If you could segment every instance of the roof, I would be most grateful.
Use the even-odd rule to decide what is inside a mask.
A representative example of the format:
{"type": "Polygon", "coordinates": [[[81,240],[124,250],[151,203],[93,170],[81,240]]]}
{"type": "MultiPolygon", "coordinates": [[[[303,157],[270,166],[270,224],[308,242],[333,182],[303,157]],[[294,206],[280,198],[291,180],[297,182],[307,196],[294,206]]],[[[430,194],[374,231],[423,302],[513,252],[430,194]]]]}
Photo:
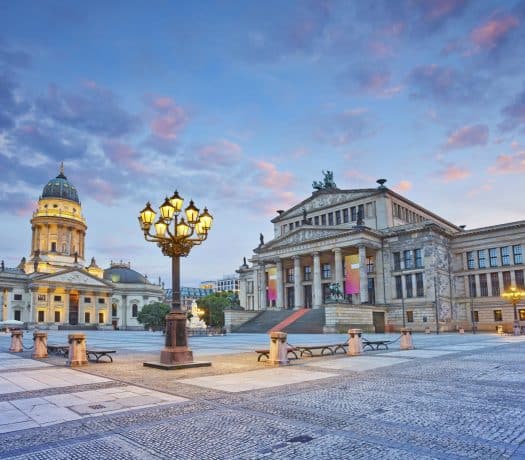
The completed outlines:
{"type": "Polygon", "coordinates": [[[59,198],[69,200],[80,204],[77,191],[74,185],[69,182],[61,169],[59,175],[55,178],[50,180],[45,186],[43,190],[41,198],[59,198]]]}
{"type": "Polygon", "coordinates": [[[130,268],[126,266],[120,265],[114,265],[109,268],[104,270],[103,278],[106,280],[111,281],[115,283],[134,284],[149,284],[145,276],[130,268]]]}

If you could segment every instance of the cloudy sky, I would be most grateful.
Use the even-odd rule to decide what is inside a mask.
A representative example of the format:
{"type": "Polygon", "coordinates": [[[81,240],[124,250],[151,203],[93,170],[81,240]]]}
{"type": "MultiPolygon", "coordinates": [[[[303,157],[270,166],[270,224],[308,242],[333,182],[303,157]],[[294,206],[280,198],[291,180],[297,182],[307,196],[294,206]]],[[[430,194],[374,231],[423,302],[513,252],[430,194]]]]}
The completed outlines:
{"type": "Polygon", "coordinates": [[[333,170],[335,182],[341,188],[376,187],[375,179],[387,177],[387,186],[455,223],[469,228],[524,219],[523,180],[525,165],[525,1],[438,0],[302,1],[154,1],[98,1],[82,2],[20,0],[0,3],[0,257],[11,267],[29,253],[31,234],[29,221],[43,187],[57,172],[63,160],[67,177],[77,186],[88,225],[87,257],[95,256],[100,266],[108,267],[110,260],[132,261],[132,267],[156,280],[160,275],[169,284],[169,263],[155,245],[144,241],[135,219],[147,200],[157,206],[175,190],[201,207],[207,205],[216,221],[208,240],[183,261],[183,285],[192,285],[233,272],[259,243],[259,232],[272,239],[271,217],[311,194],[312,181],[322,179],[321,170],[333,170]]]}

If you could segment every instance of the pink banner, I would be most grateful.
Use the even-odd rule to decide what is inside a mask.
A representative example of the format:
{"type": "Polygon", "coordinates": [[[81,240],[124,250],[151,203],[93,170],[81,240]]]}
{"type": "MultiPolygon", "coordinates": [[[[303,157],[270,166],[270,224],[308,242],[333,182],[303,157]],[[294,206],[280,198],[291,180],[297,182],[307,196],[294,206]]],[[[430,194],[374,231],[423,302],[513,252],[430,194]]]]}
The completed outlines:
{"type": "Polygon", "coordinates": [[[270,268],[267,270],[268,276],[268,299],[271,303],[271,301],[276,301],[277,299],[277,289],[276,272],[276,268],[270,268]]]}
{"type": "Polygon", "coordinates": [[[360,282],[359,259],[359,254],[353,255],[345,256],[345,294],[356,294],[360,292],[360,282]]]}

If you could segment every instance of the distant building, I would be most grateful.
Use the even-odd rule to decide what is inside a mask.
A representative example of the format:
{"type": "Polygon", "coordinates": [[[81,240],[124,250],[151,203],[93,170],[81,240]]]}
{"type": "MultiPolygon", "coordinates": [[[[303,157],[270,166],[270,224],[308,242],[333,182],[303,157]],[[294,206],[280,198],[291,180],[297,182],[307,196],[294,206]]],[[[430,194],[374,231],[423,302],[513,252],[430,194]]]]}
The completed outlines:
{"type": "Polygon", "coordinates": [[[132,269],[129,263],[111,263],[110,267],[104,270],[96,264],[95,258],[91,258],[89,266],[85,266],[85,239],[87,227],[76,188],[66,177],[62,167],[58,176],[46,183],[31,221],[32,235],[29,258],[23,258],[16,268],[7,268],[2,260],[0,268],[0,292],[2,296],[2,310],[0,316],[2,320],[13,319],[23,321],[29,324],[37,324],[41,328],[54,328],[64,326],[133,329],[144,329],[137,321],[138,313],[145,304],[162,300],[165,294],[161,286],[150,283],[146,277],[132,269]]]}
{"type": "Polygon", "coordinates": [[[217,292],[227,292],[231,291],[237,293],[239,292],[239,275],[232,274],[230,275],[226,275],[222,278],[217,281],[217,292]]]}
{"type": "MultiPolygon", "coordinates": [[[[452,223],[384,186],[385,180],[378,180],[379,188],[341,190],[332,183],[324,184],[316,183],[312,195],[274,218],[274,238],[265,243],[262,237],[250,261],[239,268],[241,306],[247,310],[315,308],[325,307],[325,331],[335,331],[350,326],[379,331],[399,328],[404,325],[417,330],[434,329],[438,321],[442,330],[453,330],[458,327],[470,328],[473,323],[480,329],[495,331],[497,326],[512,330],[514,315],[513,306],[500,296],[513,285],[524,290],[523,249],[525,245],[525,220],[469,230],[452,223]]],[[[524,301],[518,308],[518,314],[525,327],[525,305],[524,301]]]]}
{"type": "MultiPolygon", "coordinates": [[[[200,298],[204,297],[213,293],[214,291],[213,289],[209,289],[192,287],[181,287],[180,298],[181,296],[181,308],[184,310],[191,310],[192,304],[194,301],[198,301],[200,298]]],[[[171,303],[172,295],[172,288],[168,289],[165,289],[165,301],[169,304],[171,303]]]]}
{"type": "Polygon", "coordinates": [[[210,280],[206,281],[202,281],[200,284],[200,288],[207,289],[211,289],[214,293],[217,289],[217,281],[215,280],[210,280]]]}

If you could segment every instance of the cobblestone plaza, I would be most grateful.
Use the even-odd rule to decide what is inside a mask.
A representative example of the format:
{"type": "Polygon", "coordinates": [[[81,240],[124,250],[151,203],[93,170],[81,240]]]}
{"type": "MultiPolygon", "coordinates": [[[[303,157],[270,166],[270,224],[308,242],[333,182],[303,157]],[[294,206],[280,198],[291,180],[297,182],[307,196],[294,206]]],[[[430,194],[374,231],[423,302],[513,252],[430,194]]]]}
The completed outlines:
{"type": "MultiPolygon", "coordinates": [[[[525,337],[447,334],[414,336],[415,350],[400,351],[398,341],[387,350],[367,352],[357,357],[338,355],[292,360],[289,367],[271,368],[259,363],[253,350],[269,344],[265,334],[232,334],[221,337],[194,337],[189,340],[196,359],[212,360],[212,367],[169,372],[143,367],[142,361],[157,356],[163,340],[161,334],[142,332],[115,332],[91,331],[87,333],[88,345],[116,348],[115,363],[92,363],[78,370],[67,368],[63,356],[32,361],[29,350],[18,354],[8,353],[10,336],[0,335],[0,458],[39,459],[136,459],[159,458],[204,459],[340,459],[344,458],[387,459],[525,458],[525,337]]],[[[289,335],[289,342],[295,345],[344,341],[345,335],[289,335]]],[[[49,343],[66,342],[67,332],[49,331],[49,343]]],[[[32,341],[27,332],[24,344],[30,348],[32,341]]]]}

